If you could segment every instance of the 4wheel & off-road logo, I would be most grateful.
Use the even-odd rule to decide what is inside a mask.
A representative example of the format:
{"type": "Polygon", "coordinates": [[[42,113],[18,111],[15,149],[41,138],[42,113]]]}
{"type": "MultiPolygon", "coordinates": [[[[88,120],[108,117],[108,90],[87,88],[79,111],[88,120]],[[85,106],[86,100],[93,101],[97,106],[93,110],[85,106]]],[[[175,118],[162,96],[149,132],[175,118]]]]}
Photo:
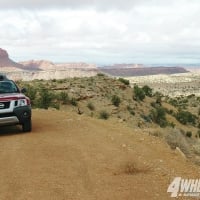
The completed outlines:
{"type": "Polygon", "coordinates": [[[184,179],[180,177],[176,177],[170,184],[167,190],[167,192],[171,193],[171,197],[200,197],[200,179],[184,179]]]}

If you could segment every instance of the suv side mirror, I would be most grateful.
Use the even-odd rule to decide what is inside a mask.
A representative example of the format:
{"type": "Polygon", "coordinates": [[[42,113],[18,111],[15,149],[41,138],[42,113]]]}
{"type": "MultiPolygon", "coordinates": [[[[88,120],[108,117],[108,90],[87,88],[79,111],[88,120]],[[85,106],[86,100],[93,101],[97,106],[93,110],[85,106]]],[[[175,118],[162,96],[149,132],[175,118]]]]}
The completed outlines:
{"type": "Polygon", "coordinates": [[[27,89],[26,88],[22,88],[21,91],[21,93],[26,93],[27,91],[27,89]]]}

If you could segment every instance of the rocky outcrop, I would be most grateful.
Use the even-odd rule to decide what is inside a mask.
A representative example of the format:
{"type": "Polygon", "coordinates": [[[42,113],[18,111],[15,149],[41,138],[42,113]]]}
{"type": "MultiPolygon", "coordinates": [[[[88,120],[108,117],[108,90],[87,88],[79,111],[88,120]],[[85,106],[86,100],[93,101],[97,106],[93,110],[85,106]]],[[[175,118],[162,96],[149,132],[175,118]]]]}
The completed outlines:
{"type": "Polygon", "coordinates": [[[77,63],[59,63],[59,64],[51,62],[52,61],[42,60],[32,60],[28,61],[20,62],[20,64],[24,65],[26,70],[39,71],[37,70],[43,71],[60,70],[76,69],[85,70],[97,70],[97,66],[95,64],[81,63],[83,62],[77,63]]]}
{"type": "Polygon", "coordinates": [[[93,70],[75,69],[69,69],[67,70],[58,70],[40,71],[30,71],[10,72],[6,72],[7,76],[11,79],[16,80],[23,80],[28,81],[36,79],[42,79],[46,80],[55,79],[61,79],[77,77],[86,77],[95,76],[98,72],[97,70],[93,70]]]}
{"type": "Polygon", "coordinates": [[[8,53],[4,50],[1,48],[0,49],[0,58],[1,60],[6,59],[8,59],[8,53]]]}
{"type": "Polygon", "coordinates": [[[17,63],[10,59],[8,54],[6,50],[0,48],[0,70],[1,72],[8,71],[20,71],[22,70],[24,66],[18,63],[17,63]]]}
{"type": "Polygon", "coordinates": [[[28,61],[20,62],[20,64],[22,64],[24,66],[26,70],[32,71],[45,70],[54,70],[56,69],[56,65],[53,62],[45,60],[32,60],[28,61]]]}

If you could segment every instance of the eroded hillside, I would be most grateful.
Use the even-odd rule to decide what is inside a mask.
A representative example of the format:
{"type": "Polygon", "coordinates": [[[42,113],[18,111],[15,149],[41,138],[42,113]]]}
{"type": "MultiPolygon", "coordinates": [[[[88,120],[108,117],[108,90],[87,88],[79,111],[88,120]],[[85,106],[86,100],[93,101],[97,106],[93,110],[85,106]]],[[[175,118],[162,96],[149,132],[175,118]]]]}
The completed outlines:
{"type": "Polygon", "coordinates": [[[54,79],[49,81],[41,80],[35,80],[31,82],[20,82],[22,88],[24,85],[28,90],[27,94],[32,100],[33,107],[38,108],[43,108],[47,109],[51,107],[66,112],[74,112],[78,115],[84,115],[99,119],[112,120],[126,125],[134,130],[141,130],[145,133],[162,138],[173,149],[177,148],[183,152],[186,157],[198,164],[200,163],[200,151],[199,147],[200,127],[200,112],[199,103],[200,99],[194,95],[186,97],[172,98],[165,96],[158,92],[154,92],[150,87],[146,85],[142,87],[135,86],[131,87],[126,79],[117,79],[108,77],[102,74],[98,74],[97,76],[88,78],[75,78],[58,80],[54,79]]]}

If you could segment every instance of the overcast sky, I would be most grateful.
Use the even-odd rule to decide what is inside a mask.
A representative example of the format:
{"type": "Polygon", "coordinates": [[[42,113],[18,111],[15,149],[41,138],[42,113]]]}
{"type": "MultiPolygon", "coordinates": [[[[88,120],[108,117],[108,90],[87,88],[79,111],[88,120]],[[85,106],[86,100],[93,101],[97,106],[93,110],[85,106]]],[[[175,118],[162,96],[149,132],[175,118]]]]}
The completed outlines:
{"type": "Polygon", "coordinates": [[[50,60],[54,62],[77,62],[81,61],[99,64],[122,63],[143,63],[147,64],[162,63],[200,63],[200,0],[47,0],[0,0],[0,47],[7,50],[11,58],[17,61],[21,61],[33,59],[41,59],[50,60]]]}

